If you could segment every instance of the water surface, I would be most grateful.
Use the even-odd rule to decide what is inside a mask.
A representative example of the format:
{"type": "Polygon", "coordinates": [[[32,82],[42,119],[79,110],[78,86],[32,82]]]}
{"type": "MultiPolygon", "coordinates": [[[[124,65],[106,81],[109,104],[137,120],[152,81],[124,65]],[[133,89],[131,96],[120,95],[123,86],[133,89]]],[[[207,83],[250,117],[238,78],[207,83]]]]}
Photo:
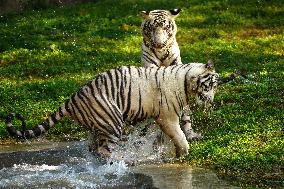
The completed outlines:
{"type": "Polygon", "coordinates": [[[171,155],[172,146],[168,145],[154,150],[151,146],[153,141],[148,139],[139,141],[139,146],[132,144],[137,142],[134,138],[129,138],[129,143],[122,145],[114,154],[114,156],[120,156],[131,161],[136,160],[138,165],[129,167],[124,161],[119,161],[112,159],[110,163],[104,164],[87,150],[87,145],[86,141],[76,142],[60,142],[40,141],[26,142],[14,145],[0,145],[0,188],[64,188],[68,189],[75,188],[79,189],[90,188],[152,188],[171,189],[175,188],[186,189],[205,189],[209,188],[232,189],[236,189],[237,187],[232,186],[225,182],[220,180],[212,171],[198,168],[193,168],[183,165],[164,163],[162,159],[165,158],[165,154],[171,155]]]}

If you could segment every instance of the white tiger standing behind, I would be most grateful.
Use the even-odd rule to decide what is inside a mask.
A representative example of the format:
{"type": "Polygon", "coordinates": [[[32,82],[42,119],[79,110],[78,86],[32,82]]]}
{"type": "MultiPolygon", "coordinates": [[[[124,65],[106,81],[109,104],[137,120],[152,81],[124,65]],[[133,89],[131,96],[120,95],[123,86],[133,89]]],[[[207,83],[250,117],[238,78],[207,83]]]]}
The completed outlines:
{"type": "MultiPolygon", "coordinates": [[[[176,65],[182,64],[179,47],[176,39],[177,27],[175,22],[175,18],[180,14],[181,9],[174,9],[172,10],[162,10],[142,11],[141,14],[144,19],[141,25],[141,32],[143,37],[141,57],[141,62],[144,67],[156,67],[176,65]]],[[[183,111],[182,120],[183,124],[182,129],[186,135],[188,142],[202,138],[201,134],[193,131],[191,124],[190,114],[190,110],[188,108],[183,111]]],[[[159,141],[163,140],[160,135],[157,139],[159,141]]],[[[142,130],[147,130],[147,126],[146,128],[142,130]]]]}
{"type": "Polygon", "coordinates": [[[175,19],[178,15],[181,10],[179,9],[172,10],[164,10],[142,11],[141,14],[144,19],[141,25],[142,36],[143,36],[141,61],[144,67],[148,67],[157,66],[157,67],[164,66],[168,66],[173,65],[182,64],[181,60],[179,47],[176,39],[177,27],[175,23],[175,19]]]}

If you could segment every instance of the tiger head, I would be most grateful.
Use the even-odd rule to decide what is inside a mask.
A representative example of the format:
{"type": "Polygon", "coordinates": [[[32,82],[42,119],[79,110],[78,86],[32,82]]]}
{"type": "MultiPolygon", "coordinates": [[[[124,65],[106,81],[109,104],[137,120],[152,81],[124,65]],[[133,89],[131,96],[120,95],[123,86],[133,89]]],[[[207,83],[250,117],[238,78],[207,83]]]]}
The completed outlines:
{"type": "Polygon", "coordinates": [[[214,96],[218,86],[219,82],[219,74],[215,72],[214,66],[212,61],[210,61],[206,64],[202,64],[201,67],[201,73],[200,73],[196,76],[192,77],[190,82],[191,86],[191,91],[194,94],[197,104],[201,105],[205,105],[205,107],[207,107],[213,102],[214,96]]]}
{"type": "Polygon", "coordinates": [[[143,38],[143,40],[146,46],[150,46],[151,48],[160,49],[170,44],[175,40],[175,36],[177,31],[177,27],[175,23],[175,16],[176,18],[181,10],[182,9],[176,9],[172,10],[160,10],[146,11],[142,11],[141,14],[144,19],[142,23],[141,27],[143,38]]]}

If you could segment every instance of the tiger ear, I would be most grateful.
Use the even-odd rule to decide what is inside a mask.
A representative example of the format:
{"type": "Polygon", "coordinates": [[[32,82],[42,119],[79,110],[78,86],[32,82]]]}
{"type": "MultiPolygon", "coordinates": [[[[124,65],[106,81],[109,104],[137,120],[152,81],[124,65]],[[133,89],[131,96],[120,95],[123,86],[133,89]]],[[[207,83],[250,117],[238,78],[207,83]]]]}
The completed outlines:
{"type": "Polygon", "coordinates": [[[144,19],[149,18],[149,13],[151,12],[147,11],[141,11],[140,14],[144,19]]]}
{"type": "Polygon", "coordinates": [[[181,10],[182,9],[176,8],[178,9],[173,9],[168,11],[171,13],[172,17],[174,17],[174,18],[178,16],[181,10]]]}
{"type": "Polygon", "coordinates": [[[207,68],[209,70],[213,70],[214,68],[214,64],[212,60],[209,60],[207,64],[206,63],[205,68],[207,68]]]}

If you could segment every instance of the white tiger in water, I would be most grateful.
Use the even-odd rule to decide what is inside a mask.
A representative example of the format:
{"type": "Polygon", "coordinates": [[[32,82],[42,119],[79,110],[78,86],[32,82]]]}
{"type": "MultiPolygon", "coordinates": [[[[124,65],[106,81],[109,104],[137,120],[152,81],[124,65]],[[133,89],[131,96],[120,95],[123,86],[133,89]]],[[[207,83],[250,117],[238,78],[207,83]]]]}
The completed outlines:
{"type": "Polygon", "coordinates": [[[122,67],[105,72],[98,75],[84,86],[45,120],[41,123],[33,128],[22,131],[17,130],[13,125],[12,122],[15,117],[22,120],[24,126],[26,125],[21,115],[13,113],[9,114],[6,119],[6,126],[9,133],[14,136],[21,139],[27,139],[37,137],[46,132],[56,124],[63,117],[68,117],[90,131],[97,139],[97,144],[93,144],[95,152],[103,157],[109,157],[115,146],[123,137],[123,128],[125,123],[130,122],[132,125],[138,121],[150,118],[154,118],[156,122],[164,133],[171,138],[176,148],[176,156],[180,157],[188,154],[188,144],[185,135],[180,127],[179,120],[182,110],[189,105],[189,96],[195,97],[197,102],[206,104],[213,101],[214,95],[218,84],[219,78],[211,63],[204,64],[200,63],[192,63],[190,64],[169,66],[167,67],[151,67],[147,68],[139,67],[122,67]]]}
{"type": "MultiPolygon", "coordinates": [[[[141,60],[143,67],[155,67],[175,65],[182,64],[179,47],[176,39],[177,27],[175,23],[175,19],[180,13],[181,9],[174,9],[172,10],[162,10],[142,11],[141,14],[144,19],[141,25],[141,31],[143,38],[142,45],[141,60]]],[[[183,123],[182,128],[186,136],[188,141],[196,140],[202,138],[201,133],[195,133],[192,128],[189,113],[189,109],[185,109],[185,110],[182,116],[182,121],[183,123]]],[[[147,126],[143,131],[147,130],[147,126]]]]}

